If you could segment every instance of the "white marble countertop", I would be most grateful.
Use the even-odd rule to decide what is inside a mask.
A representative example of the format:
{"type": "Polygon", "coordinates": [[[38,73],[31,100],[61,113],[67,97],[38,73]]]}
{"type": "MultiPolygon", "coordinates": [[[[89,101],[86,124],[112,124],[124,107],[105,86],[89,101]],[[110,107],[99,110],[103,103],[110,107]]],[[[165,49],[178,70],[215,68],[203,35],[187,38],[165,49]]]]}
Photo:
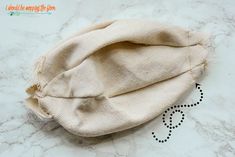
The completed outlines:
{"type": "MultiPolygon", "coordinates": [[[[72,0],[68,1],[56,0],[50,1],[34,0],[30,1],[24,0],[15,1],[3,0],[0,3],[1,8],[0,13],[1,26],[0,31],[0,144],[0,157],[39,157],[43,156],[72,157],[78,156],[87,157],[141,157],[146,156],[150,157],[154,156],[167,157],[196,157],[200,156],[209,157],[235,157],[235,151],[235,69],[235,0],[148,0],[106,0],[102,1],[94,0],[72,0]],[[203,31],[211,34],[214,41],[213,47],[214,53],[209,65],[207,74],[204,78],[201,83],[204,94],[204,101],[199,106],[192,108],[182,110],[186,113],[184,122],[179,128],[175,129],[169,141],[165,143],[159,143],[154,140],[151,133],[155,131],[159,137],[164,137],[167,131],[163,126],[161,120],[161,116],[146,124],[133,129],[99,138],[86,139],[72,135],[54,122],[42,122],[33,114],[28,111],[24,105],[24,100],[27,96],[24,90],[29,84],[31,78],[32,66],[36,58],[52,47],[59,41],[68,37],[79,30],[79,29],[92,23],[118,18],[139,18],[150,19],[169,24],[173,24],[194,30],[203,31]],[[56,10],[51,15],[43,14],[24,14],[16,16],[10,16],[5,8],[8,4],[50,4],[56,6],[56,10]]],[[[194,101],[194,96],[194,91],[188,97],[187,101],[194,101]]]]}

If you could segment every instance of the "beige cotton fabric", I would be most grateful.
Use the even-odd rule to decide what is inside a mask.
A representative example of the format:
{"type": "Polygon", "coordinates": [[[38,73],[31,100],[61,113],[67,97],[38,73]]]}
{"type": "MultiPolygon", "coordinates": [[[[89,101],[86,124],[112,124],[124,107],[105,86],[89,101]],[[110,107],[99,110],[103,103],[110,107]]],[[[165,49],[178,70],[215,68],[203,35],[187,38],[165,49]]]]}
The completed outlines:
{"type": "Polygon", "coordinates": [[[205,40],[202,34],[189,31],[173,26],[169,26],[150,21],[138,20],[115,20],[115,21],[100,23],[87,28],[61,43],[40,58],[36,64],[35,73],[35,82],[26,90],[30,95],[26,102],[27,106],[35,112],[40,118],[57,120],[65,129],[74,134],[87,137],[91,137],[98,136],[120,131],[140,125],[154,118],[160,114],[168,107],[174,104],[186,91],[192,87],[205,69],[207,53],[208,53],[204,42],[205,40]]]}

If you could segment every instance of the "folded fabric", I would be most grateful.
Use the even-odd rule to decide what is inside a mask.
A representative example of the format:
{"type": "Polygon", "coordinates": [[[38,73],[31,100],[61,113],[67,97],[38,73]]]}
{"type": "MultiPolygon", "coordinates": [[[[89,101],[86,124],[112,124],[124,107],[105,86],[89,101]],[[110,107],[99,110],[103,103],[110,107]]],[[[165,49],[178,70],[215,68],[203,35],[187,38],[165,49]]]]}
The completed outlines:
{"type": "Polygon", "coordinates": [[[55,120],[71,133],[81,136],[90,137],[98,136],[120,131],[140,125],[156,117],[160,114],[168,107],[172,105],[186,92],[192,87],[205,69],[206,61],[208,52],[206,48],[204,36],[199,33],[193,32],[174,26],[169,26],[150,21],[140,20],[116,20],[108,22],[97,24],[87,28],[61,43],[41,57],[36,64],[35,71],[35,79],[32,85],[26,91],[31,95],[26,101],[26,105],[36,113],[41,118],[55,120]]]}

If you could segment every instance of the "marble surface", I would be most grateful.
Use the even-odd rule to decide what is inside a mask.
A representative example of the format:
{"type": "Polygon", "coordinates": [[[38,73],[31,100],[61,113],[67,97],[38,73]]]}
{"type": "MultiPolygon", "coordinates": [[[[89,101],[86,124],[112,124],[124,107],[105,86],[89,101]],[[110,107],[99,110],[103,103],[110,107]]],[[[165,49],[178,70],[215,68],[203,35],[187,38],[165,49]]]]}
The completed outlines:
{"type": "MultiPolygon", "coordinates": [[[[29,1],[25,0],[12,1],[8,0],[0,0],[0,21],[1,19],[0,37],[0,157],[41,157],[51,156],[64,157],[62,156],[71,157],[79,156],[86,157],[141,157],[146,156],[150,157],[154,156],[169,157],[196,157],[200,156],[211,157],[235,157],[235,82],[234,60],[235,56],[235,0],[229,0],[118,0],[106,0],[100,1],[96,0],[72,0],[68,1],[56,0],[51,1],[33,0],[29,1]],[[42,122],[33,114],[26,109],[24,105],[24,100],[27,96],[24,90],[30,83],[32,70],[32,66],[36,58],[52,47],[59,41],[68,37],[80,29],[92,23],[118,18],[140,18],[156,20],[164,23],[177,25],[194,30],[203,31],[212,34],[212,38],[214,42],[211,46],[214,52],[209,62],[208,72],[201,83],[204,94],[204,99],[200,106],[188,109],[182,109],[185,113],[185,120],[181,127],[175,129],[169,141],[165,143],[159,143],[154,140],[151,133],[154,130],[159,137],[165,137],[167,132],[161,121],[161,116],[146,124],[139,127],[122,132],[98,138],[83,138],[74,136],[67,132],[55,122],[42,122]],[[10,4],[50,4],[56,6],[56,10],[51,15],[35,14],[27,14],[16,16],[9,16],[8,12],[4,10],[5,6],[10,4]]],[[[197,98],[197,91],[194,89],[184,102],[190,102],[197,98]]]]}

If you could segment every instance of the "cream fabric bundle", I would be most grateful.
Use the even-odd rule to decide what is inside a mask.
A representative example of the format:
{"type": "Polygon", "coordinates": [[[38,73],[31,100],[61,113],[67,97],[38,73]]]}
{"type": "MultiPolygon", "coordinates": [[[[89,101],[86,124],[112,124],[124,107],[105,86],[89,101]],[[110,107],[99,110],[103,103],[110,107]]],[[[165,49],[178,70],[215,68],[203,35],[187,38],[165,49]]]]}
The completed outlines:
{"type": "Polygon", "coordinates": [[[167,26],[154,22],[138,20],[118,20],[94,25],[80,32],[57,46],[49,52],[42,56],[36,64],[36,78],[34,84],[26,90],[30,95],[26,102],[27,106],[35,112],[39,117],[47,119],[54,119],[70,132],[77,135],[91,137],[107,134],[131,128],[146,122],[154,118],[160,114],[168,107],[175,103],[188,89],[193,86],[205,68],[207,52],[203,43],[204,39],[201,34],[192,32],[173,26],[167,26]]]}

